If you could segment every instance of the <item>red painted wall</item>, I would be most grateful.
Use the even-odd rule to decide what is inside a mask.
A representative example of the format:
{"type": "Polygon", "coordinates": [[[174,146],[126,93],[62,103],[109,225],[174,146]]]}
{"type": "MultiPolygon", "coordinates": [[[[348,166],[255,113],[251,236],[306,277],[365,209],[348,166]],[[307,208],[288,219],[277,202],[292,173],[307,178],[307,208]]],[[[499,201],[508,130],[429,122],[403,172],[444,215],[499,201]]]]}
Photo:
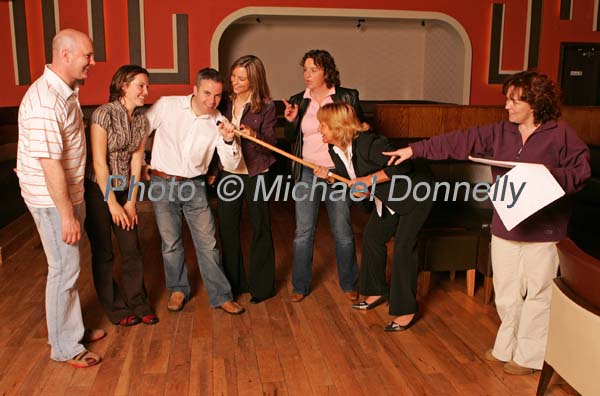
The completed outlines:
{"type": "MultiPolygon", "coordinates": [[[[498,86],[487,84],[489,61],[492,6],[494,1],[506,3],[502,63],[503,70],[521,70],[524,58],[527,9],[527,0],[430,0],[426,1],[404,0],[371,0],[368,7],[372,9],[382,9],[442,12],[454,18],[462,24],[470,39],[473,51],[471,85],[471,105],[504,103],[498,86]]],[[[196,0],[145,0],[146,56],[148,68],[170,68],[173,60],[171,48],[172,39],[171,13],[188,13],[190,52],[190,82],[197,70],[210,64],[210,41],[217,25],[230,13],[249,6],[365,9],[365,2],[357,0],[302,0],[290,1],[196,0]]],[[[560,42],[600,42],[600,32],[593,31],[594,0],[573,0],[573,20],[563,21],[559,19],[560,0],[545,0],[543,10],[540,57],[538,69],[556,80],[558,74],[560,42]]],[[[81,92],[81,104],[98,104],[106,101],[109,80],[116,68],[129,62],[127,0],[104,0],[104,11],[107,61],[98,63],[90,72],[90,76],[81,92]]],[[[0,64],[0,106],[17,106],[27,87],[15,85],[8,2],[3,0],[0,4],[0,53],[2,57],[0,64]]],[[[25,0],[26,8],[31,76],[33,81],[42,73],[44,61],[44,51],[41,4],[40,0],[25,0]]],[[[80,0],[59,0],[61,28],[72,27],[87,32],[87,3],[80,0]]],[[[186,94],[192,91],[190,85],[152,85],[150,103],[162,95],[175,94],[186,94]]],[[[300,54],[306,48],[298,48],[300,54]]]]}

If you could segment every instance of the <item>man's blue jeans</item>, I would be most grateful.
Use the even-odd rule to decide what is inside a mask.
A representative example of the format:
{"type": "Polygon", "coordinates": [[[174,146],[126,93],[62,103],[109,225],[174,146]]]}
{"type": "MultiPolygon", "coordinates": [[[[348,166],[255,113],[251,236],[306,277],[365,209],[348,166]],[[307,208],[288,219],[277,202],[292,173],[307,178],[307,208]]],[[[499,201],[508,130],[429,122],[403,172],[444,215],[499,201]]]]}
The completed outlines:
{"type": "Polygon", "coordinates": [[[351,223],[350,208],[351,200],[348,193],[341,198],[339,192],[332,197],[330,195],[335,190],[322,179],[316,179],[318,183],[324,187],[315,186],[315,193],[312,200],[310,196],[313,183],[314,172],[309,168],[303,167],[301,181],[305,187],[296,187],[297,197],[305,199],[295,199],[296,228],[294,242],[294,260],[292,276],[293,289],[294,293],[309,294],[311,284],[314,241],[314,237],[318,215],[324,188],[325,188],[325,203],[335,243],[339,281],[340,287],[345,291],[353,291],[357,289],[358,274],[354,240],[351,223]]]}
{"type": "MultiPolygon", "coordinates": [[[[84,328],[79,296],[76,285],[80,270],[80,257],[79,242],[71,246],[62,240],[62,222],[61,217],[56,207],[41,208],[28,206],[40,236],[48,264],[48,271],[46,289],[46,318],[48,330],[48,337],[51,348],[51,359],[58,361],[65,361],[74,357],[85,349],[81,343],[84,333],[84,328]]],[[[85,204],[83,203],[74,206],[75,217],[79,220],[82,234],[85,215],[85,204]]]]}
{"type": "Polygon", "coordinates": [[[205,182],[203,177],[178,181],[164,179],[153,175],[147,195],[152,202],[158,227],[162,241],[162,255],[167,289],[171,291],[182,291],[189,300],[191,289],[184,261],[185,256],[182,238],[182,215],[184,216],[190,230],[195,248],[199,268],[209,299],[210,307],[217,307],[233,299],[230,286],[220,264],[220,256],[216,245],[214,220],[207,200],[205,182]]]}

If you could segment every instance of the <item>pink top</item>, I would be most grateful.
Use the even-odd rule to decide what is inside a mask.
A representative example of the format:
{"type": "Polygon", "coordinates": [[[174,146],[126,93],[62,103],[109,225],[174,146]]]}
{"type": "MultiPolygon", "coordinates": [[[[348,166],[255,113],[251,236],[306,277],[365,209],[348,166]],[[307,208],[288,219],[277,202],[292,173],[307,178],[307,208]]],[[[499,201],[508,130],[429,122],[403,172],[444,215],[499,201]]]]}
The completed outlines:
{"type": "Polygon", "coordinates": [[[321,133],[319,131],[319,123],[317,119],[317,113],[321,106],[330,103],[334,103],[331,97],[335,92],[335,87],[331,87],[326,97],[320,105],[317,101],[312,99],[310,89],[306,89],[303,97],[311,100],[307,109],[301,121],[301,128],[303,135],[303,148],[302,155],[303,159],[312,163],[329,168],[333,168],[334,164],[328,152],[328,145],[323,142],[321,133]]]}

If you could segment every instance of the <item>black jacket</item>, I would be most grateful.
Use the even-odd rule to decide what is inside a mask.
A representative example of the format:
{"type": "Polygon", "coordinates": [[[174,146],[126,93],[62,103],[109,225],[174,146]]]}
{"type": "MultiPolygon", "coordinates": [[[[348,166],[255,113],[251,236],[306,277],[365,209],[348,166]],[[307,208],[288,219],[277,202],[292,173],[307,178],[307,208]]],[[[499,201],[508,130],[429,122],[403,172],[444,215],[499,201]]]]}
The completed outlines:
{"type": "MultiPolygon", "coordinates": [[[[285,138],[293,144],[292,153],[301,158],[303,146],[303,135],[301,129],[301,123],[311,99],[303,98],[305,92],[303,91],[292,96],[289,100],[290,104],[299,105],[298,114],[294,122],[285,124],[285,138]]],[[[336,86],[335,89],[336,93],[331,96],[334,103],[342,102],[347,103],[353,106],[359,119],[363,121],[363,115],[359,100],[359,93],[357,90],[336,86]]],[[[302,165],[292,160],[292,174],[295,180],[300,179],[302,165]]]]}
{"type": "MultiPolygon", "coordinates": [[[[392,151],[396,148],[391,145],[386,137],[369,132],[359,133],[352,143],[352,162],[357,177],[362,177],[383,170],[391,180],[396,175],[404,175],[410,178],[410,184],[406,178],[397,178],[395,182],[390,181],[376,184],[375,189],[375,196],[395,212],[400,215],[408,214],[420,201],[415,200],[413,193],[418,183],[428,183],[431,188],[432,174],[424,160],[408,160],[398,165],[388,166],[389,157],[382,154],[383,151],[392,151]],[[393,200],[403,197],[408,190],[410,192],[406,198],[401,200],[393,200]]],[[[343,161],[333,150],[334,145],[329,145],[329,153],[336,167],[337,174],[350,179],[343,161]]],[[[364,199],[360,205],[364,210],[370,207],[368,199],[364,199]]],[[[425,196],[425,188],[421,187],[417,191],[417,198],[425,196]]],[[[426,201],[431,199],[431,193],[426,201]]]]}

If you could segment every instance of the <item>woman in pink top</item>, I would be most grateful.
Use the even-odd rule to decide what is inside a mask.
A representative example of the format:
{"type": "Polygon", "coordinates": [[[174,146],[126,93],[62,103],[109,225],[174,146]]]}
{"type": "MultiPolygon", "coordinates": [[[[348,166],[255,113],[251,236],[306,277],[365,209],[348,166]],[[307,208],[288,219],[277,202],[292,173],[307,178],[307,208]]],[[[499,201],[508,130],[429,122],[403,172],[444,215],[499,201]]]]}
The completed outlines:
{"type": "MultiPolygon", "coordinates": [[[[354,301],[358,298],[357,288],[358,274],[355,247],[350,218],[350,199],[348,195],[340,197],[340,192],[332,194],[336,190],[330,186],[324,190],[318,187],[312,200],[310,196],[312,185],[316,180],[312,170],[292,162],[292,172],[296,181],[302,181],[307,187],[306,199],[295,200],[296,226],[294,242],[294,258],[292,278],[293,288],[292,301],[299,302],[310,292],[314,237],[320,204],[321,200],[325,202],[335,242],[339,281],[340,286],[349,300],[354,301]]],[[[359,117],[362,118],[358,91],[341,87],[339,73],[332,56],[326,50],[311,50],[304,55],[300,64],[303,68],[306,89],[290,98],[289,102],[284,100],[286,106],[285,117],[288,122],[286,128],[286,138],[294,143],[294,154],[308,161],[335,171],[333,162],[328,151],[328,145],[324,143],[318,129],[319,124],[316,116],[319,109],[327,103],[344,102],[352,105],[359,117]]]]}

